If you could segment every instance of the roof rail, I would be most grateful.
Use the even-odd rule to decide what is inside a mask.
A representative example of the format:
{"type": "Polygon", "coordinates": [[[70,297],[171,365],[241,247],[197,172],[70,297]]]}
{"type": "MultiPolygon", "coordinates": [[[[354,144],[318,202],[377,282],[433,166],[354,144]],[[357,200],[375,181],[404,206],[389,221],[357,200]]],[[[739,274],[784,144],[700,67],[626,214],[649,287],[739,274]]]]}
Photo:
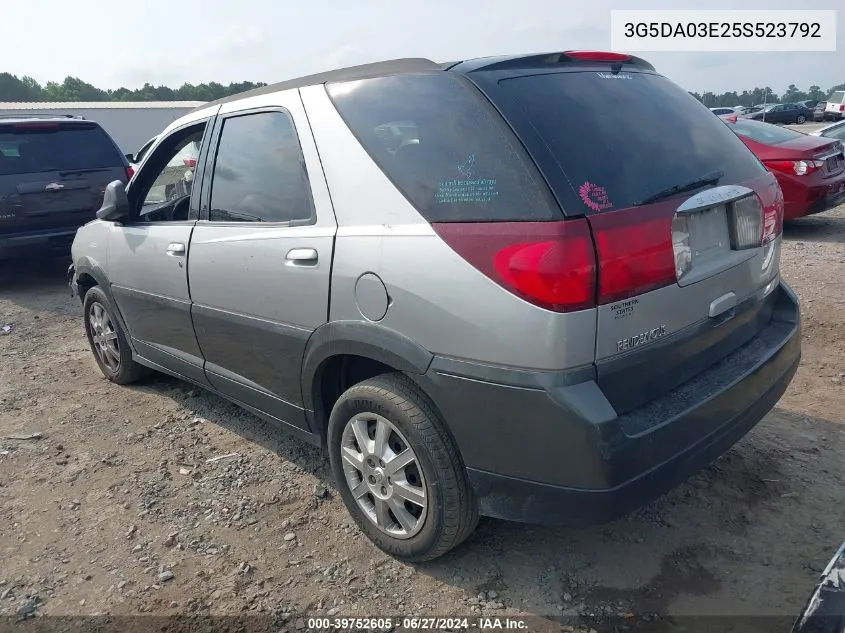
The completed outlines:
{"type": "Polygon", "coordinates": [[[0,119],[15,119],[38,118],[64,118],[85,120],[85,117],[71,114],[60,114],[44,112],[45,113],[25,111],[25,113],[13,114],[0,114],[0,119]]]}

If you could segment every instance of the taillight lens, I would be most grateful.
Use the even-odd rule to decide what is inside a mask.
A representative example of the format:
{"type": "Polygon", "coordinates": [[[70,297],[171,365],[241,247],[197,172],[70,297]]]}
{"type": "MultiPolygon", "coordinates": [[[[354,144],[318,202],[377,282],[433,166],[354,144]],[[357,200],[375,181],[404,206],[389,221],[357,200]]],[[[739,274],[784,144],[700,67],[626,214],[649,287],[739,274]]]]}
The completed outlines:
{"type": "Polygon", "coordinates": [[[789,174],[800,175],[807,175],[812,173],[824,166],[824,162],[817,160],[808,160],[782,161],[766,161],[764,164],[771,170],[789,174]]]}
{"type": "Polygon", "coordinates": [[[483,273],[513,293],[534,304],[558,312],[571,312],[595,306],[596,271],[595,256],[589,226],[584,219],[559,222],[444,223],[437,223],[432,225],[440,237],[463,258],[483,273]]]}
{"type": "Polygon", "coordinates": [[[772,205],[764,208],[762,237],[760,244],[764,245],[781,235],[783,228],[783,220],[784,208],[783,199],[781,195],[772,205]]]}
{"type": "Polygon", "coordinates": [[[126,168],[127,178],[127,183],[134,175],[135,171],[133,167],[129,166],[126,168]]]}
{"type": "Polygon", "coordinates": [[[751,195],[734,202],[730,205],[732,249],[742,250],[759,247],[761,243],[761,237],[763,233],[764,215],[763,207],[757,195],[751,195]]]}
{"type": "Polygon", "coordinates": [[[596,214],[590,217],[597,251],[598,267],[598,304],[605,304],[660,288],[676,282],[676,261],[673,245],[673,214],[667,205],[657,205],[649,209],[625,210],[596,214]]]}
{"type": "Polygon", "coordinates": [[[839,105],[839,111],[841,112],[845,112],[845,105],[839,105]]]}

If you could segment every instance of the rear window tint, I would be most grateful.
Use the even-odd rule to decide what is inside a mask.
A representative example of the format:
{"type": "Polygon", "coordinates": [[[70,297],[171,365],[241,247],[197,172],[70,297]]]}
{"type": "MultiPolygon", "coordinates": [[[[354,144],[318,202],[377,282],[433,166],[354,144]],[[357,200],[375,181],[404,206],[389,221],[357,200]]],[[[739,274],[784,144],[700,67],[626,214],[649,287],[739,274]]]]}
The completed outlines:
{"type": "Polygon", "coordinates": [[[735,184],[765,173],[762,165],[721,120],[685,91],[664,77],[650,73],[628,72],[615,75],[608,72],[563,72],[518,77],[501,80],[498,85],[520,109],[546,145],[569,183],[569,190],[556,192],[569,213],[588,213],[635,206],[656,193],[677,185],[683,185],[716,171],[725,172],[718,184],[735,184]]]}
{"type": "Polygon", "coordinates": [[[123,165],[122,157],[104,131],[99,126],[72,126],[65,124],[60,126],[29,129],[23,126],[0,125],[0,175],[62,171],[73,169],[115,167],[123,165]]]}
{"type": "Polygon", "coordinates": [[[544,220],[560,217],[545,185],[509,128],[476,90],[460,77],[444,73],[387,77],[328,85],[328,92],[346,123],[376,163],[425,218],[430,222],[544,220]]]}
{"type": "Polygon", "coordinates": [[[831,94],[827,101],[830,103],[839,104],[843,103],[845,100],[845,91],[838,91],[831,94]]]}
{"type": "Polygon", "coordinates": [[[739,119],[734,123],[729,125],[730,129],[737,133],[764,144],[775,145],[793,140],[805,135],[776,125],[744,119],[739,119]]]}

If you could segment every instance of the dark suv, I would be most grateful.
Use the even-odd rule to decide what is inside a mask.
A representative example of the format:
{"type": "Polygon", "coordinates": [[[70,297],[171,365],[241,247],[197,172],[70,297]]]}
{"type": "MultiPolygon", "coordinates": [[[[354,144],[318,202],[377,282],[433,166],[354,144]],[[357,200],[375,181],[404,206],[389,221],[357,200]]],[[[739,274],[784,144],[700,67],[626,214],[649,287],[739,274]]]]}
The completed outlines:
{"type": "Polygon", "coordinates": [[[116,144],[96,122],[73,117],[0,118],[0,260],[67,255],[77,227],[93,219],[101,203],[106,185],[115,180],[126,182],[131,174],[126,161],[116,144]]]}

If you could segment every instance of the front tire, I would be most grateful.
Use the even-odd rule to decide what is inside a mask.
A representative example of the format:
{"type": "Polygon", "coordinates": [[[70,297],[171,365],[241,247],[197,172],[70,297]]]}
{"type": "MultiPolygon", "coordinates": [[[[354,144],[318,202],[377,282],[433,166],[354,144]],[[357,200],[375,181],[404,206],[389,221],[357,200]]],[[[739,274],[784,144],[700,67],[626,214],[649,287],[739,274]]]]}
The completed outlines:
{"type": "Polygon", "coordinates": [[[93,354],[101,371],[106,378],[114,383],[123,385],[135,382],[151,373],[149,369],[135,362],[125,333],[114,316],[111,304],[103,291],[95,285],[87,291],[83,302],[85,331],[93,354]]]}
{"type": "Polygon", "coordinates": [[[395,558],[409,562],[421,562],[437,558],[457,546],[471,534],[478,522],[477,504],[456,446],[444,424],[423,392],[408,378],[400,374],[385,374],[354,385],[341,395],[331,412],[328,431],[328,444],[332,470],[345,505],[360,528],[377,547],[395,558]]]}
{"type": "Polygon", "coordinates": [[[800,124],[804,124],[806,121],[806,117],[802,116],[804,115],[799,115],[797,118],[797,123],[800,124]]]}

